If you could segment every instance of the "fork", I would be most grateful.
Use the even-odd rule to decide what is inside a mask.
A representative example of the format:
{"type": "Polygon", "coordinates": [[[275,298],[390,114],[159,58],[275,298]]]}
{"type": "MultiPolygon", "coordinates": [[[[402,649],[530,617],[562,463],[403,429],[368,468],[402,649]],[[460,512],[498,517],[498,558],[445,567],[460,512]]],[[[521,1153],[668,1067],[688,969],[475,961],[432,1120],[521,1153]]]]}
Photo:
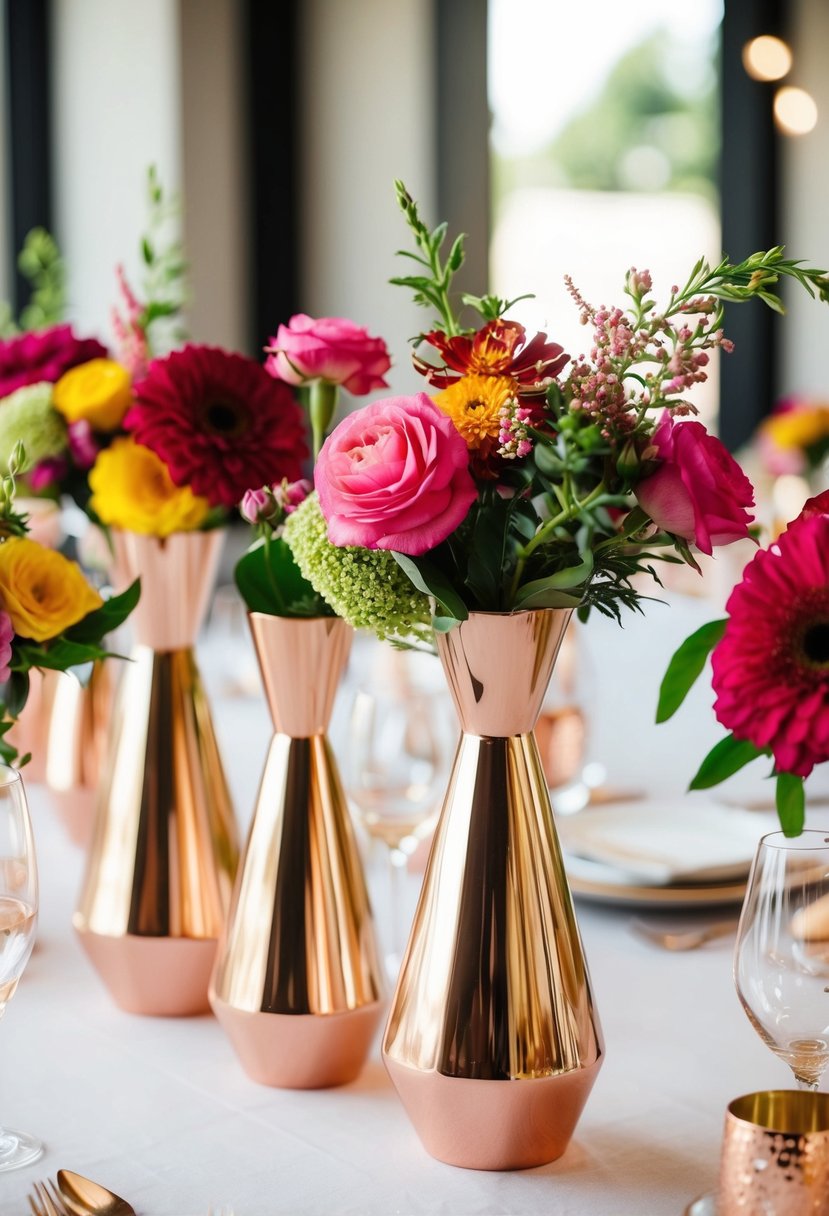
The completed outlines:
{"type": "Polygon", "coordinates": [[[733,920],[713,923],[709,925],[682,930],[664,931],[642,921],[633,919],[630,923],[631,929],[651,942],[667,950],[677,952],[692,950],[700,947],[710,941],[727,936],[736,931],[737,922],[733,920]]]}
{"type": "Polygon", "coordinates": [[[34,1182],[33,1187],[34,1194],[27,1197],[33,1216],[73,1216],[56,1187],[51,1180],[47,1179],[42,1183],[34,1182]]]}

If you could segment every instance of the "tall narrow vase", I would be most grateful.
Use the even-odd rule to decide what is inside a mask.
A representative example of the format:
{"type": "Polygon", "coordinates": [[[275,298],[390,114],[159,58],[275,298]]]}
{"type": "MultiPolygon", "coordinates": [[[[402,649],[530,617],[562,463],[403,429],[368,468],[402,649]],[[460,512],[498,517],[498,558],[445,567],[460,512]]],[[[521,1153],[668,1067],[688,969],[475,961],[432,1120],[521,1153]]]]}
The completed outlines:
{"type": "Polygon", "coordinates": [[[57,814],[73,843],[85,847],[91,838],[99,789],[105,763],[115,688],[117,678],[114,660],[93,663],[87,684],[83,684],[70,672],[49,672],[46,676],[48,695],[44,754],[45,758],[44,779],[57,814]]]}
{"type": "Polygon", "coordinates": [[[383,1054],[388,1071],[427,1151],[442,1161],[469,1168],[502,1170],[538,1166],[564,1153],[604,1056],[602,1039],[533,729],[570,614],[567,610],[543,609],[511,614],[474,614],[437,642],[463,731],[427,868],[420,899],[384,1037],[383,1054]]]}
{"type": "Polygon", "coordinates": [[[116,559],[121,574],[129,580],[141,575],[142,597],[132,619],[137,645],[122,677],[111,725],[111,747],[101,790],[86,875],[74,923],[83,946],[118,1005],[133,1013],[182,1016],[208,1010],[208,983],[231,892],[238,854],[233,811],[206,700],[192,649],[209,601],[222,542],[221,532],[174,534],[164,540],[126,533],[115,534],[116,559]]]}
{"type": "Polygon", "coordinates": [[[269,750],[223,944],[211,984],[211,1004],[249,1076],[263,1084],[292,1088],[318,1088],[343,1084],[355,1078],[363,1064],[382,1013],[383,982],[368,896],[344,794],[325,733],[352,639],[352,629],[338,618],[290,619],[252,613],[250,622],[275,731],[269,750]]]}

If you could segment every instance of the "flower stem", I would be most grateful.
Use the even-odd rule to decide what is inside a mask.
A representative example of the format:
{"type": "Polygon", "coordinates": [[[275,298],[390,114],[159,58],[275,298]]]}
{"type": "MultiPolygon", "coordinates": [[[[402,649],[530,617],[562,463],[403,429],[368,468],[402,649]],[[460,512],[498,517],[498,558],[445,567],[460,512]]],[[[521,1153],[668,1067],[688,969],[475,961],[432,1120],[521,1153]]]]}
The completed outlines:
{"type": "Polygon", "coordinates": [[[312,433],[313,449],[313,455],[316,460],[325,438],[337,404],[338,385],[322,380],[315,380],[310,384],[309,413],[312,433]]]}

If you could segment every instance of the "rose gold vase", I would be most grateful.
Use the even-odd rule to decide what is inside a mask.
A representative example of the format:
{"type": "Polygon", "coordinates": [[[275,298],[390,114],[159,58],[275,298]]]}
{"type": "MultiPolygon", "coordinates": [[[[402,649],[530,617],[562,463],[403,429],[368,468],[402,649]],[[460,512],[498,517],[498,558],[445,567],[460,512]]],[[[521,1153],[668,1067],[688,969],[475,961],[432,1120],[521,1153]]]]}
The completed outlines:
{"type": "Polygon", "coordinates": [[[291,1088],[319,1088],[343,1084],[355,1078],[364,1062],[382,1013],[383,982],[368,896],[344,794],[325,733],[352,639],[352,630],[339,618],[290,619],[251,613],[250,623],[275,730],[268,754],[224,940],[218,956],[210,990],[211,1004],[249,1076],[262,1084],[291,1088]]]}
{"type": "Polygon", "coordinates": [[[131,619],[137,643],[130,663],[125,666],[112,719],[110,751],[100,794],[86,874],[74,923],[82,944],[118,1005],[129,1012],[160,1015],[189,1015],[208,1010],[208,983],[227,909],[238,856],[234,817],[209,712],[192,648],[207,607],[223,537],[214,531],[174,534],[164,540],[126,533],[114,534],[117,564],[127,581],[142,577],[142,598],[131,619]]]}
{"type": "Polygon", "coordinates": [[[70,672],[48,672],[45,677],[48,693],[44,753],[45,766],[43,776],[56,812],[72,842],[86,848],[91,838],[99,789],[106,758],[116,681],[114,661],[94,663],[87,683],[83,684],[70,672]]]}
{"type": "Polygon", "coordinates": [[[567,610],[544,609],[510,614],[476,614],[437,641],[463,731],[436,833],[412,930],[384,1036],[383,1055],[387,1069],[426,1149],[441,1161],[469,1168],[500,1170],[538,1166],[564,1153],[602,1061],[603,1044],[533,729],[570,614],[567,610]]]}

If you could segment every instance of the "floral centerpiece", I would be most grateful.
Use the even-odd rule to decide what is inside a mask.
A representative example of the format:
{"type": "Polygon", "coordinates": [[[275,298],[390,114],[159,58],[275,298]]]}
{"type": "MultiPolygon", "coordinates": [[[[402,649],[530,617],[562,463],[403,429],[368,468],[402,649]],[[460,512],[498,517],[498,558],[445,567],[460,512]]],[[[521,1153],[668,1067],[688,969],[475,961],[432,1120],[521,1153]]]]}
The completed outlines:
{"type": "Polygon", "coordinates": [[[758,550],[726,603],[727,617],[707,624],[686,640],[672,659],[661,688],[657,719],[664,722],[677,711],[711,655],[716,718],[730,732],[705,756],[689,788],[710,789],[759,758],[771,759],[778,814],[785,834],[797,836],[803,828],[805,809],[804,781],[816,766],[829,760],[829,491],[808,501],[799,517],[767,548],[758,550]]]}
{"type": "Polygon", "coordinates": [[[432,608],[432,629],[463,729],[383,1043],[384,1061],[427,1149],[440,1159],[472,1168],[518,1168],[553,1160],[564,1151],[603,1057],[603,1046],[532,729],[569,619],[595,610],[620,620],[623,608],[641,610],[641,576],[658,579],[656,562],[698,563],[695,556],[751,535],[753,487],[726,449],[696,418],[689,390],[705,379],[712,354],[732,348],[722,329],[723,302],[758,299],[779,310],[774,284],[784,275],[827,300],[829,284],[823,272],[785,258],[780,248],[712,266],[703,259],[658,303],[649,272],[630,269],[625,280],[626,307],[593,306],[568,278],[567,287],[591,338],[585,353],[571,359],[558,343],[505,317],[516,301],[452,294],[452,279],[464,260],[462,236],[445,251],[446,225],[430,231],[401,183],[397,196],[414,238],[413,272],[395,279],[433,313],[432,325],[415,340],[414,363],[433,393],[376,401],[344,419],[325,440],[316,465],[316,489],[289,518],[284,534],[305,576],[322,596],[357,606],[370,584],[356,554],[390,553],[416,594],[432,608]],[[475,318],[465,326],[460,306],[475,318]]]}
{"type": "Polygon", "coordinates": [[[761,456],[768,471],[775,476],[791,474],[811,476],[821,469],[829,456],[829,402],[789,396],[779,403],[775,410],[760,426],[757,437],[761,456]]]}
{"type": "Polygon", "coordinates": [[[86,579],[78,566],[57,552],[27,537],[28,518],[15,508],[15,479],[26,467],[23,445],[18,444],[8,463],[8,471],[0,483],[0,698],[0,756],[4,762],[25,764],[30,757],[21,757],[6,736],[27,702],[31,670],[65,671],[107,657],[104,641],[107,634],[120,626],[137,604],[140,589],[137,581],[121,594],[104,601],[86,579]]]}

